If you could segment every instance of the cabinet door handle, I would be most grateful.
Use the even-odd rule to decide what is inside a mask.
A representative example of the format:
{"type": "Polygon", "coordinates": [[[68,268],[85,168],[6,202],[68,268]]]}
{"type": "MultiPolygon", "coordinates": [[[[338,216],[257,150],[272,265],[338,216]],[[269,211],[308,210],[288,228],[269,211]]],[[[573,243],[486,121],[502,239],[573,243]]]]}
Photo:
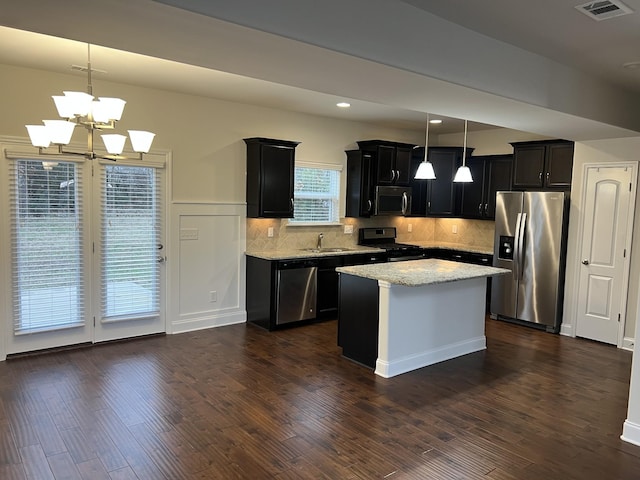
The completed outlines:
{"type": "Polygon", "coordinates": [[[488,203],[485,203],[484,206],[484,215],[486,216],[488,213],[488,203]]]}
{"type": "Polygon", "coordinates": [[[292,212],[294,209],[294,199],[293,196],[290,200],[290,208],[292,212]]]}
{"type": "Polygon", "coordinates": [[[550,172],[547,172],[546,175],[546,184],[548,187],[549,183],[550,172]]]}
{"type": "Polygon", "coordinates": [[[396,174],[396,179],[394,180],[398,181],[400,176],[400,170],[395,170],[396,174]]]}
{"type": "Polygon", "coordinates": [[[372,208],[372,201],[369,199],[367,202],[368,207],[367,209],[367,213],[370,213],[372,208]]]}
{"type": "Polygon", "coordinates": [[[478,209],[479,215],[482,215],[482,203],[480,203],[478,209]]]}
{"type": "Polygon", "coordinates": [[[542,172],[539,172],[539,181],[542,185],[542,172]]]}
{"type": "Polygon", "coordinates": [[[429,200],[427,203],[427,212],[430,212],[431,203],[429,200]]]}
{"type": "Polygon", "coordinates": [[[395,176],[396,174],[395,170],[392,169],[391,171],[392,175],[391,180],[392,184],[395,180],[395,176]]]}

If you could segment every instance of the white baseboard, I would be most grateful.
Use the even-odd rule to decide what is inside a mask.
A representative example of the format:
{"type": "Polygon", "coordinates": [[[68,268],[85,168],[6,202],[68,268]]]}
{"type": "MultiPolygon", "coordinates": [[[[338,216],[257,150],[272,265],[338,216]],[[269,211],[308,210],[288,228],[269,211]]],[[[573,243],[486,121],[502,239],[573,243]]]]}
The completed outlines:
{"type": "Polygon", "coordinates": [[[572,325],[568,325],[562,322],[559,333],[561,335],[573,337],[573,330],[572,325]]]}
{"type": "Polygon", "coordinates": [[[385,378],[388,378],[420,368],[464,355],[486,349],[486,337],[480,337],[451,344],[414,355],[409,356],[388,362],[379,360],[376,361],[376,366],[375,373],[385,378]]]}
{"type": "Polygon", "coordinates": [[[620,438],[624,441],[631,443],[635,445],[640,446],[640,425],[626,420],[623,426],[623,432],[620,438]]]}
{"type": "Polygon", "coordinates": [[[172,322],[172,327],[171,334],[185,333],[187,332],[235,324],[246,323],[246,311],[236,311],[236,312],[213,315],[208,315],[196,317],[190,317],[172,322]]]}
{"type": "Polygon", "coordinates": [[[635,338],[628,337],[624,337],[622,345],[622,349],[630,351],[634,351],[635,338]]]}

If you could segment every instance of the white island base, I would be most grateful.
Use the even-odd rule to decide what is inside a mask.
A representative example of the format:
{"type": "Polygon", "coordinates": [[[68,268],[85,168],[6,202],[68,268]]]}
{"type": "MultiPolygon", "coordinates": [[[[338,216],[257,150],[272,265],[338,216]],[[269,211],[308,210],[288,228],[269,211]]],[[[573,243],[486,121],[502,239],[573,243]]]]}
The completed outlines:
{"type": "Polygon", "coordinates": [[[477,277],[452,282],[415,286],[402,286],[379,279],[379,322],[378,355],[375,368],[375,374],[387,378],[460,356],[486,349],[485,325],[486,277],[477,277]]]}

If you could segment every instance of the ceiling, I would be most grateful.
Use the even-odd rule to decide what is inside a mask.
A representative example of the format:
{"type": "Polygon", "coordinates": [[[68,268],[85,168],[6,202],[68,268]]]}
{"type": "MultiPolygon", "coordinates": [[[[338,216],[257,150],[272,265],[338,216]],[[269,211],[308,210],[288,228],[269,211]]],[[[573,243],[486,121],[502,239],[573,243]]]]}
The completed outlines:
{"type": "Polygon", "coordinates": [[[640,62],[640,0],[624,0],[624,4],[635,13],[597,21],[579,12],[575,7],[587,3],[598,3],[585,0],[541,0],[529,1],[507,0],[484,0],[480,1],[458,0],[401,0],[409,4],[477,32],[593,74],[622,88],[640,92],[640,68],[623,68],[624,63],[640,62]]]}
{"type": "MultiPolygon", "coordinates": [[[[141,1],[128,4],[122,0],[106,0],[102,2],[66,1],[77,19],[74,24],[65,9],[55,9],[45,0],[15,0],[15,5],[0,21],[11,28],[0,27],[0,63],[70,73],[72,65],[84,65],[86,57],[86,42],[92,42],[93,67],[106,73],[96,73],[95,78],[229,100],[338,118],[375,123],[396,128],[423,129],[427,111],[446,120],[432,129],[434,133],[460,132],[463,124],[459,118],[471,118],[470,130],[491,128],[495,125],[554,136],[554,122],[561,128],[571,120],[576,127],[562,131],[564,138],[610,138],[630,135],[630,131],[522,104],[432,80],[420,98],[412,89],[413,81],[425,79],[407,71],[399,72],[374,63],[292,41],[256,30],[237,27],[223,21],[172,9],[152,7],[158,2],[141,1]],[[352,64],[375,73],[369,84],[349,89],[347,80],[316,76],[306,71],[304,61],[323,57],[341,66],[352,64]],[[155,23],[171,21],[177,26],[188,25],[179,32],[191,48],[183,48],[186,43],[161,41],[163,31],[155,31],[131,16],[125,18],[114,13],[126,4],[129,9],[138,8],[140,18],[153,18],[155,23]],[[237,41],[211,38],[207,44],[196,38],[196,32],[206,27],[210,35],[225,35],[237,41]],[[406,88],[390,96],[384,83],[385,75],[396,84],[401,78],[406,88]],[[102,18],[103,28],[92,28],[91,21],[81,22],[83,18],[102,18]],[[263,44],[278,54],[273,57],[259,56],[263,44]],[[344,99],[352,104],[350,109],[338,109],[335,104],[344,99]],[[291,69],[287,75],[272,66],[286,64],[291,69]],[[290,53],[297,65],[282,58],[290,53]],[[30,15],[38,7],[42,15],[30,15]],[[52,35],[47,37],[26,30],[52,35]],[[130,51],[144,52],[148,55],[135,54],[130,51]],[[215,49],[221,43],[225,49],[215,49]]],[[[621,63],[637,60],[633,55],[640,55],[640,18],[637,13],[597,23],[576,11],[572,1],[542,0],[526,3],[507,0],[486,0],[482,2],[411,0],[378,0],[378,3],[405,3],[481,33],[596,75],[621,88],[640,92],[640,70],[621,69],[621,63]]],[[[162,2],[183,5],[192,9],[195,3],[204,8],[225,1],[199,2],[162,2]]],[[[627,5],[640,11],[640,0],[627,0],[627,5]]]]}

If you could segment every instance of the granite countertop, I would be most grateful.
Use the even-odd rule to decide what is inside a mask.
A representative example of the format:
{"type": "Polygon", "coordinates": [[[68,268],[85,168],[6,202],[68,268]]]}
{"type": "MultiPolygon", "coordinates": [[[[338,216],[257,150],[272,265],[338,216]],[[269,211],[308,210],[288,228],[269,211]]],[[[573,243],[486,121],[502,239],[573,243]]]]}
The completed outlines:
{"type": "Polygon", "coordinates": [[[267,260],[280,260],[299,259],[323,257],[342,255],[376,253],[384,253],[382,249],[360,246],[353,247],[339,247],[333,248],[329,247],[320,251],[313,249],[286,249],[258,251],[247,251],[246,255],[267,260]]]}
{"type": "Polygon", "coordinates": [[[505,274],[511,271],[507,269],[470,264],[434,259],[426,259],[409,261],[341,267],[336,268],[337,272],[383,281],[396,285],[415,287],[450,282],[461,280],[505,274]]]}
{"type": "Polygon", "coordinates": [[[400,242],[418,246],[422,248],[436,248],[450,250],[454,250],[466,252],[478,253],[482,254],[493,255],[494,253],[493,247],[475,246],[470,246],[451,243],[430,241],[411,241],[407,242],[400,242]]]}

